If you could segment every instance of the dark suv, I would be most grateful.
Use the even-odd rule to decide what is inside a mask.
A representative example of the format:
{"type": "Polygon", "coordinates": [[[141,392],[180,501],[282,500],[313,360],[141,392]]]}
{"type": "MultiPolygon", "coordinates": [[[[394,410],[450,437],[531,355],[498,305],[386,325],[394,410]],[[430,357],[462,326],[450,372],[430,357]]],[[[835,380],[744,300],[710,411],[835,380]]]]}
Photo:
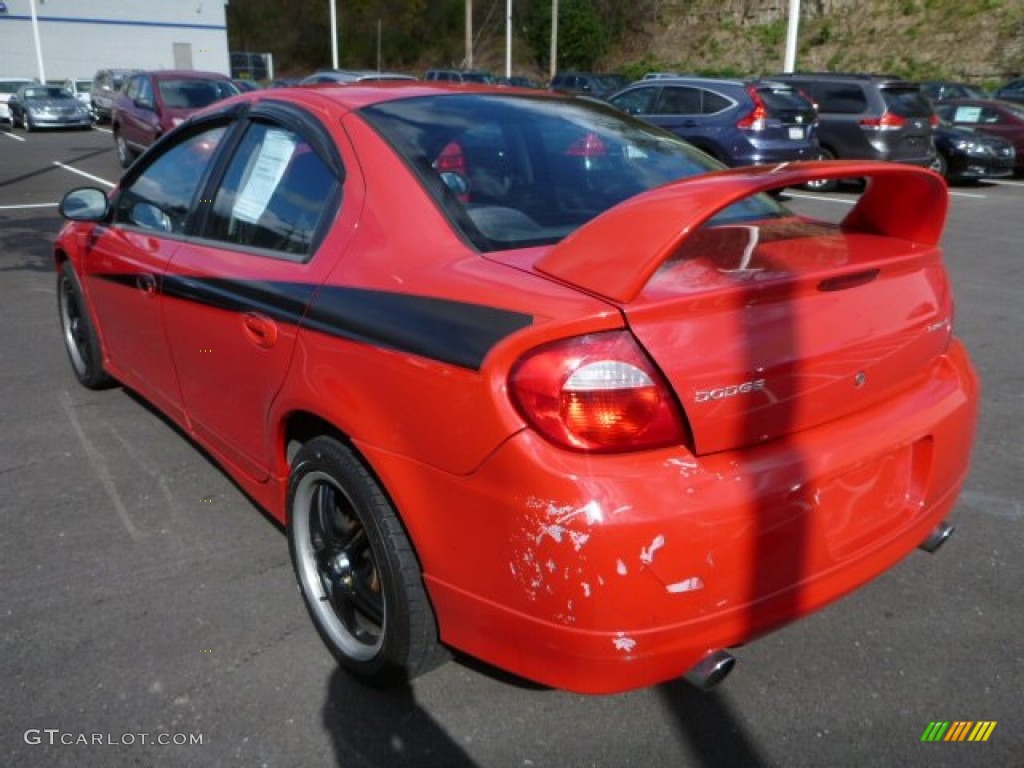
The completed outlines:
{"type": "MultiPolygon", "coordinates": [[[[776,76],[772,78],[795,85],[809,95],[818,107],[818,137],[821,159],[861,159],[893,161],[931,168],[937,160],[932,131],[938,122],[927,99],[923,95],[918,84],[890,77],[864,74],[797,73],[776,76]]],[[[836,182],[821,182],[812,188],[823,190],[835,188],[836,182]]]]}
{"type": "Polygon", "coordinates": [[[599,98],[603,98],[621,88],[625,83],[621,75],[602,75],[586,72],[558,72],[552,79],[549,85],[550,90],[573,95],[584,95],[599,98]]]}
{"type": "Polygon", "coordinates": [[[123,167],[128,167],[138,154],[193,113],[219,100],[238,94],[239,90],[227,76],[213,72],[164,70],[136,73],[129,77],[114,99],[111,126],[119,161],[123,167]]]}
{"type": "Polygon", "coordinates": [[[816,131],[817,118],[813,102],[790,84],[759,80],[741,80],[691,77],[672,77],[642,80],[608,97],[608,101],[619,109],[672,132],[729,166],[739,166],[815,159],[818,154],[816,131]]]}

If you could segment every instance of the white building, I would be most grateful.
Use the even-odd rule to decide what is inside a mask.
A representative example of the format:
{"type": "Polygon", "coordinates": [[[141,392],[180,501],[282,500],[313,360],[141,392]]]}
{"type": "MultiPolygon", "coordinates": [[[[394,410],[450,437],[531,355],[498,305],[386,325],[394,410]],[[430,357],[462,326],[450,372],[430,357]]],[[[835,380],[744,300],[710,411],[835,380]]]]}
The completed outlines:
{"type": "Polygon", "coordinates": [[[90,78],[101,68],[175,69],[196,69],[230,74],[226,18],[226,0],[0,0],[0,77],[32,77],[40,79],[90,78]]]}

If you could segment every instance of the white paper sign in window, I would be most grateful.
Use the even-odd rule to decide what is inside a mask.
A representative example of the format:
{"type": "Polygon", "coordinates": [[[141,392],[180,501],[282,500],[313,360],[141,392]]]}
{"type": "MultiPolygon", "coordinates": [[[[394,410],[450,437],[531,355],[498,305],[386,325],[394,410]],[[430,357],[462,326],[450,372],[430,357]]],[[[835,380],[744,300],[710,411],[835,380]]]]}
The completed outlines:
{"type": "Polygon", "coordinates": [[[257,223],[264,212],[288,165],[296,146],[296,141],[293,135],[284,130],[268,128],[256,159],[241,190],[236,199],[233,211],[233,218],[249,223],[257,223]]]}

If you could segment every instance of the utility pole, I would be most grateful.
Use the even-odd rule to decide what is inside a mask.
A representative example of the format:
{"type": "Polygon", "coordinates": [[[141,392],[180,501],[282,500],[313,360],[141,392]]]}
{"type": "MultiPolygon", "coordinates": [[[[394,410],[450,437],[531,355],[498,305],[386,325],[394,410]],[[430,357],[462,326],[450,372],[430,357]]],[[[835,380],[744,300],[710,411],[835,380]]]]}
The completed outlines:
{"type": "Polygon", "coordinates": [[[332,68],[337,69],[339,65],[338,46],[337,15],[336,0],[330,0],[330,21],[331,31],[332,53],[332,68]]]}
{"type": "Polygon", "coordinates": [[[553,79],[557,71],[558,42],[558,0],[552,0],[551,23],[550,59],[549,70],[549,81],[553,79]]]}
{"type": "Polygon", "coordinates": [[[473,23],[472,0],[466,0],[465,5],[465,65],[466,69],[474,69],[473,56],[473,23]]]}
{"type": "Polygon", "coordinates": [[[512,38],[512,0],[506,0],[506,61],[505,74],[506,78],[511,78],[511,60],[512,38]]]}
{"type": "Polygon", "coordinates": [[[787,31],[787,37],[784,67],[784,72],[791,73],[795,71],[795,67],[800,10],[800,0],[790,0],[789,5],[789,15],[787,31]]]}

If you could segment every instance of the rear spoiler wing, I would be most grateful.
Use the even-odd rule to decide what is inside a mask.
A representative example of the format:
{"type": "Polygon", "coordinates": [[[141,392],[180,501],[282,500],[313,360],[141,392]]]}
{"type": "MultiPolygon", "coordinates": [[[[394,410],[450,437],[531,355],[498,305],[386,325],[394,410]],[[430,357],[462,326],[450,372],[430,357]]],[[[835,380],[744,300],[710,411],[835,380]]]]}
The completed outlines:
{"type": "Polygon", "coordinates": [[[706,221],[729,206],[755,194],[823,179],[867,178],[868,184],[855,206],[840,224],[843,231],[881,235],[936,247],[944,230],[949,197],[944,179],[930,170],[893,163],[850,161],[792,163],[725,170],[672,182],[624,201],[581,227],[548,252],[535,266],[540,272],[617,303],[629,303],[639,294],[657,269],[706,221]]]}

